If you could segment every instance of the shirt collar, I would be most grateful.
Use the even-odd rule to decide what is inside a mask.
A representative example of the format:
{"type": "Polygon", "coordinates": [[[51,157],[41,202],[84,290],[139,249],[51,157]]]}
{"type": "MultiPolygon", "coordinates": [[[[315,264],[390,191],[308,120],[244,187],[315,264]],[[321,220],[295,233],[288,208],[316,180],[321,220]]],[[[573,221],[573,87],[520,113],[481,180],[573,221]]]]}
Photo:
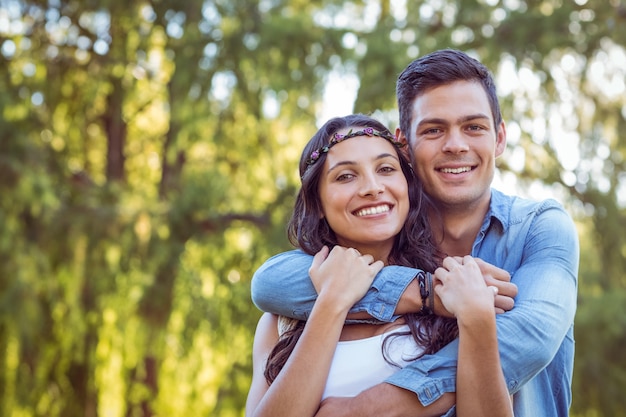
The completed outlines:
{"type": "Polygon", "coordinates": [[[501,231],[504,232],[508,224],[508,220],[510,212],[510,201],[504,193],[492,188],[489,209],[485,217],[481,230],[485,230],[492,224],[494,219],[497,220],[501,231]]]}

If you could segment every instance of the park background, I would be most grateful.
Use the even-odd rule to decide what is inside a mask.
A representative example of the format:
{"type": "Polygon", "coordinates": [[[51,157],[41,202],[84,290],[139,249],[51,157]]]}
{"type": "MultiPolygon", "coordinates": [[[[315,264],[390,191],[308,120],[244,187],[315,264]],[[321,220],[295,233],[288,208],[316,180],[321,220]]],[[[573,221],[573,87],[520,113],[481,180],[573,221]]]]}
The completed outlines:
{"type": "Polygon", "coordinates": [[[354,1],[264,0],[54,0],[42,1],[0,0],[0,417],[242,416],[251,375],[251,344],[259,312],[250,301],[250,280],[255,270],[267,257],[289,248],[284,231],[299,183],[296,166],[302,146],[326,117],[353,112],[371,113],[395,128],[397,117],[394,89],[396,76],[412,59],[439,48],[450,47],[467,51],[495,71],[508,133],[508,148],[499,162],[498,188],[537,199],[549,196],[562,202],[577,222],[581,244],[572,417],[626,417],[626,109],[626,2],[622,0],[373,0],[354,1]]]}

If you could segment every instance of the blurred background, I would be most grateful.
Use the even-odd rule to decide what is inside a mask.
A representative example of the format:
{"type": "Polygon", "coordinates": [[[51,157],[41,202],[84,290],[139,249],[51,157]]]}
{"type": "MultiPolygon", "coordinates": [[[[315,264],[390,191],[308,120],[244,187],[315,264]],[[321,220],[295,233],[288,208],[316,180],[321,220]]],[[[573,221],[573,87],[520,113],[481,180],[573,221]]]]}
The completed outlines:
{"type": "Polygon", "coordinates": [[[251,302],[249,286],[254,271],[267,257],[290,248],[284,232],[298,186],[297,162],[303,145],[327,117],[356,112],[372,113],[395,129],[397,117],[394,89],[397,75],[412,59],[446,46],[463,50],[490,66],[496,76],[508,133],[508,149],[499,161],[498,189],[535,198],[552,197],[562,202],[578,223],[581,245],[572,417],[626,417],[626,158],[626,0],[259,0],[58,0],[38,1],[0,0],[0,417],[55,417],[242,416],[251,374],[251,345],[259,312],[251,302]]]}

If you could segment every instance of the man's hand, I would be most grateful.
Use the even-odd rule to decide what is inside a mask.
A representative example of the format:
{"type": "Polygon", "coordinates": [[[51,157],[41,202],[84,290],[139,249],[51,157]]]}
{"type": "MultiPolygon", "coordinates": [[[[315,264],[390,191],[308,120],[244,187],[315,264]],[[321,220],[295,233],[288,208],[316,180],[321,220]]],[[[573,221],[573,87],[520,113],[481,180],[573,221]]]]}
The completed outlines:
{"type": "Polygon", "coordinates": [[[514,297],[518,294],[518,289],[516,285],[510,282],[511,280],[510,274],[504,270],[488,263],[478,258],[474,258],[480,269],[486,284],[498,288],[498,293],[495,298],[495,309],[498,314],[511,310],[514,306],[514,297]]]}

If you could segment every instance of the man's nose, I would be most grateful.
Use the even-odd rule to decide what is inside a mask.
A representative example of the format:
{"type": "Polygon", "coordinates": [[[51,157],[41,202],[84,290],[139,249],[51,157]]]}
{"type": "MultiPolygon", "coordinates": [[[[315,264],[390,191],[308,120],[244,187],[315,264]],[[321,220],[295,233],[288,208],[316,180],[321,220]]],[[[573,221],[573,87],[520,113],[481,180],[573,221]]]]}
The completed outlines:
{"type": "Polygon", "coordinates": [[[445,139],[443,147],[443,151],[452,153],[467,152],[469,149],[469,143],[466,136],[458,129],[451,129],[448,133],[445,139]]]}

